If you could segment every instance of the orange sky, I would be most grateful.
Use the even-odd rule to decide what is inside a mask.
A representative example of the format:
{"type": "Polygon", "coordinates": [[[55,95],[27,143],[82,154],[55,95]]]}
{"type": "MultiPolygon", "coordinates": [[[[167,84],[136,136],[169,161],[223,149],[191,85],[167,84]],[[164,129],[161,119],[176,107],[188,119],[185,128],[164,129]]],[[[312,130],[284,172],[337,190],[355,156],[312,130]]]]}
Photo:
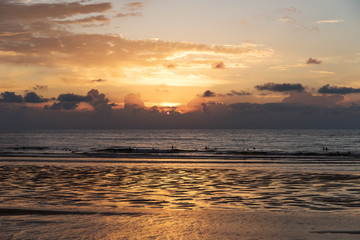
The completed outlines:
{"type": "MultiPolygon", "coordinates": [[[[202,103],[210,102],[228,104],[241,102],[264,103],[289,101],[304,104],[327,106],[359,104],[360,80],[360,31],[359,2],[354,0],[336,1],[321,0],[311,3],[298,0],[258,1],[175,1],[155,0],[143,1],[74,1],[6,0],[0,2],[0,92],[13,92],[24,97],[29,92],[34,92],[43,99],[37,106],[35,102],[30,106],[50,107],[59,102],[59,95],[68,93],[84,96],[93,88],[104,94],[112,108],[124,108],[125,96],[135,94],[144,107],[161,106],[178,107],[178,111],[185,112],[200,108],[202,103]]],[[[93,109],[92,105],[85,101],[80,101],[76,109],[93,109]]],[[[3,94],[1,102],[9,102],[3,94]]]]}

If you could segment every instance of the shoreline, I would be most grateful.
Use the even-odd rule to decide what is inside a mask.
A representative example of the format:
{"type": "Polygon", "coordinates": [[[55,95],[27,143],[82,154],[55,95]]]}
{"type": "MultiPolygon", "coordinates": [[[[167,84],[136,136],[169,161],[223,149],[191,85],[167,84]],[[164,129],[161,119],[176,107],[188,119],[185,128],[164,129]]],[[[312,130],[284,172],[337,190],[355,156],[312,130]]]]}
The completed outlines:
{"type": "Polygon", "coordinates": [[[200,159],[188,158],[184,159],[174,158],[100,158],[96,157],[89,158],[83,157],[79,158],[69,157],[46,157],[42,156],[32,157],[8,157],[0,157],[0,166],[13,165],[25,165],[44,166],[48,165],[69,166],[82,166],[115,167],[119,166],[130,167],[153,167],[157,166],[161,167],[178,168],[219,168],[242,169],[265,169],[283,171],[312,171],[319,172],[340,173],[345,172],[352,173],[356,173],[360,171],[360,161],[356,160],[343,160],[329,159],[331,160],[317,159],[313,160],[309,159],[305,161],[302,159],[298,160],[294,159],[288,159],[285,157],[278,159],[270,159],[266,160],[262,159],[252,159],[250,158],[246,160],[240,159],[235,160],[223,159],[200,159]]]}
{"type": "Polygon", "coordinates": [[[127,207],[142,208],[183,209],[236,209],[240,208],[257,209],[288,210],[305,209],[311,211],[360,211],[360,175],[358,171],[340,171],[337,167],[334,171],[312,168],[301,168],[297,165],[292,168],[288,166],[282,168],[254,165],[249,167],[245,165],[179,164],[78,164],[57,163],[53,164],[45,163],[13,163],[0,165],[0,170],[2,193],[0,197],[0,207],[10,207],[27,206],[31,209],[37,206],[83,207],[90,206],[96,209],[114,209],[127,207]]]}
{"type": "Polygon", "coordinates": [[[1,193],[0,198],[0,239],[12,239],[106,239],[251,239],[281,240],[296,239],[345,239],[353,239],[360,236],[360,176],[359,171],[352,169],[341,171],[338,165],[324,165],[252,164],[166,163],[134,163],[132,158],[128,163],[81,162],[77,163],[67,160],[63,162],[35,162],[40,159],[15,162],[8,158],[8,162],[0,160],[1,193]]]}
{"type": "Polygon", "coordinates": [[[97,239],[218,239],[265,239],[269,240],[306,239],[316,239],[320,240],[327,239],[354,239],[360,235],[360,215],[348,213],[319,213],[298,211],[284,212],[265,211],[261,210],[251,211],[246,211],[242,209],[232,210],[211,210],[207,209],[195,210],[143,209],[139,211],[124,209],[120,214],[84,214],[80,215],[66,214],[48,214],[16,215],[12,216],[0,214],[0,218],[3,224],[0,230],[0,237],[5,240],[10,239],[27,239],[35,237],[41,239],[67,239],[71,238],[80,239],[90,238],[97,239]]]}

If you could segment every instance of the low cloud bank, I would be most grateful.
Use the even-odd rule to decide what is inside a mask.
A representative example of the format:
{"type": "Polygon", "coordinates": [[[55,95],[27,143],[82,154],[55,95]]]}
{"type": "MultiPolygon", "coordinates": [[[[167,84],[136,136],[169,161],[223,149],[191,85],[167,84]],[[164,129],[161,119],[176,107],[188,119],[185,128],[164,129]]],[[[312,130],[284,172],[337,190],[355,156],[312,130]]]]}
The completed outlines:
{"type": "Polygon", "coordinates": [[[50,101],[47,99],[45,99],[40,96],[34,92],[27,92],[24,96],[18,95],[14,92],[5,91],[5,92],[0,93],[0,103],[40,103],[50,101]]]}
{"type": "Polygon", "coordinates": [[[296,91],[300,92],[304,90],[304,87],[299,83],[292,84],[290,83],[284,83],[280,84],[272,83],[265,83],[267,84],[260,85],[256,85],[255,88],[260,91],[264,91],[281,92],[285,92],[296,91]]]}
{"type": "Polygon", "coordinates": [[[349,87],[341,87],[326,85],[320,88],[317,94],[310,93],[300,84],[282,84],[268,83],[256,86],[259,91],[270,91],[286,93],[282,102],[261,104],[245,102],[226,104],[218,101],[226,97],[234,99],[235,96],[246,96],[252,93],[233,90],[226,94],[221,94],[208,90],[197,96],[199,101],[192,112],[181,113],[176,107],[170,108],[146,107],[139,93],[130,93],[124,97],[124,108],[112,108],[117,105],[111,102],[104,94],[95,89],[90,90],[85,96],[72,93],[61,94],[55,99],[45,99],[34,92],[26,92],[24,96],[18,95],[14,92],[0,92],[0,130],[21,129],[95,129],[158,128],[167,129],[190,128],[318,128],[360,128],[360,105],[355,102],[343,104],[345,99],[344,94],[358,93],[360,89],[349,87]],[[93,109],[78,109],[81,103],[85,103],[93,109]],[[43,103],[48,102],[44,108],[40,107],[33,107],[38,103],[43,103]]]}
{"type": "Polygon", "coordinates": [[[319,87],[318,93],[327,94],[345,94],[360,93],[360,88],[344,87],[331,86],[328,84],[326,85],[325,85],[320,88],[319,87]]]}
{"type": "Polygon", "coordinates": [[[94,89],[92,89],[84,96],[71,93],[64,94],[60,94],[57,99],[57,102],[54,102],[52,105],[48,106],[50,105],[45,106],[45,109],[52,110],[73,110],[77,108],[81,102],[87,103],[93,107],[95,111],[110,111],[115,104],[111,103],[110,105],[108,97],[107,99],[104,94],[100,94],[98,90],[94,89]]]}
{"type": "Polygon", "coordinates": [[[110,112],[88,111],[48,111],[41,109],[18,107],[9,108],[8,105],[0,105],[0,130],[21,129],[116,129],[137,128],[141,129],[150,128],[166,129],[193,128],[296,128],[360,128],[360,105],[355,105],[348,107],[332,107],[312,106],[295,103],[269,103],[265,104],[243,103],[236,103],[228,105],[213,102],[203,103],[199,110],[192,112],[181,114],[175,110],[165,112],[155,109],[135,108],[131,107],[119,109],[114,109],[110,112]]]}

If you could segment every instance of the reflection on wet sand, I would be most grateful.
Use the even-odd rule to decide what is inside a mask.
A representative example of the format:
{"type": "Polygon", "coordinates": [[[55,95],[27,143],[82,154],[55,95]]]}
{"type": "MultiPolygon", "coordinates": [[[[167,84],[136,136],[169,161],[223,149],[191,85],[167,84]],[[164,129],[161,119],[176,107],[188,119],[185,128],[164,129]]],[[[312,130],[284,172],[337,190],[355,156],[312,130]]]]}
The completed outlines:
{"type": "Polygon", "coordinates": [[[233,168],[229,169],[213,168],[180,168],[157,166],[159,167],[125,167],[121,166],[105,167],[83,166],[79,167],[61,166],[31,166],[9,165],[0,167],[0,207],[5,208],[42,208],[59,209],[70,208],[115,209],[128,207],[133,208],[193,209],[260,209],[281,210],[302,209],[318,211],[360,211],[360,175],[352,174],[291,171],[280,171],[256,169],[247,169],[233,168]]]}

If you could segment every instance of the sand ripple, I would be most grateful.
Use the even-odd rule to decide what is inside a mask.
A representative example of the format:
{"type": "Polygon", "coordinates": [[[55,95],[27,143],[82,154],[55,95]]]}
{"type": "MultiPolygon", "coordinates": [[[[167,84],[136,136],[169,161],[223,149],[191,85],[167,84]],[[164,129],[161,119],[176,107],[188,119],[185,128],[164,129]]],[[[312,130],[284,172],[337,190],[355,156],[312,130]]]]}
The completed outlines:
{"type": "Polygon", "coordinates": [[[145,208],[190,209],[210,208],[215,209],[233,209],[237,208],[283,210],[299,209],[300,208],[317,211],[360,211],[360,175],[335,173],[281,171],[257,169],[245,169],[235,168],[231,169],[211,168],[139,167],[103,167],[85,166],[79,167],[57,166],[30,166],[10,165],[0,167],[0,207],[15,207],[31,208],[56,207],[60,208],[67,207],[96,207],[112,209],[124,207],[145,208]]]}

